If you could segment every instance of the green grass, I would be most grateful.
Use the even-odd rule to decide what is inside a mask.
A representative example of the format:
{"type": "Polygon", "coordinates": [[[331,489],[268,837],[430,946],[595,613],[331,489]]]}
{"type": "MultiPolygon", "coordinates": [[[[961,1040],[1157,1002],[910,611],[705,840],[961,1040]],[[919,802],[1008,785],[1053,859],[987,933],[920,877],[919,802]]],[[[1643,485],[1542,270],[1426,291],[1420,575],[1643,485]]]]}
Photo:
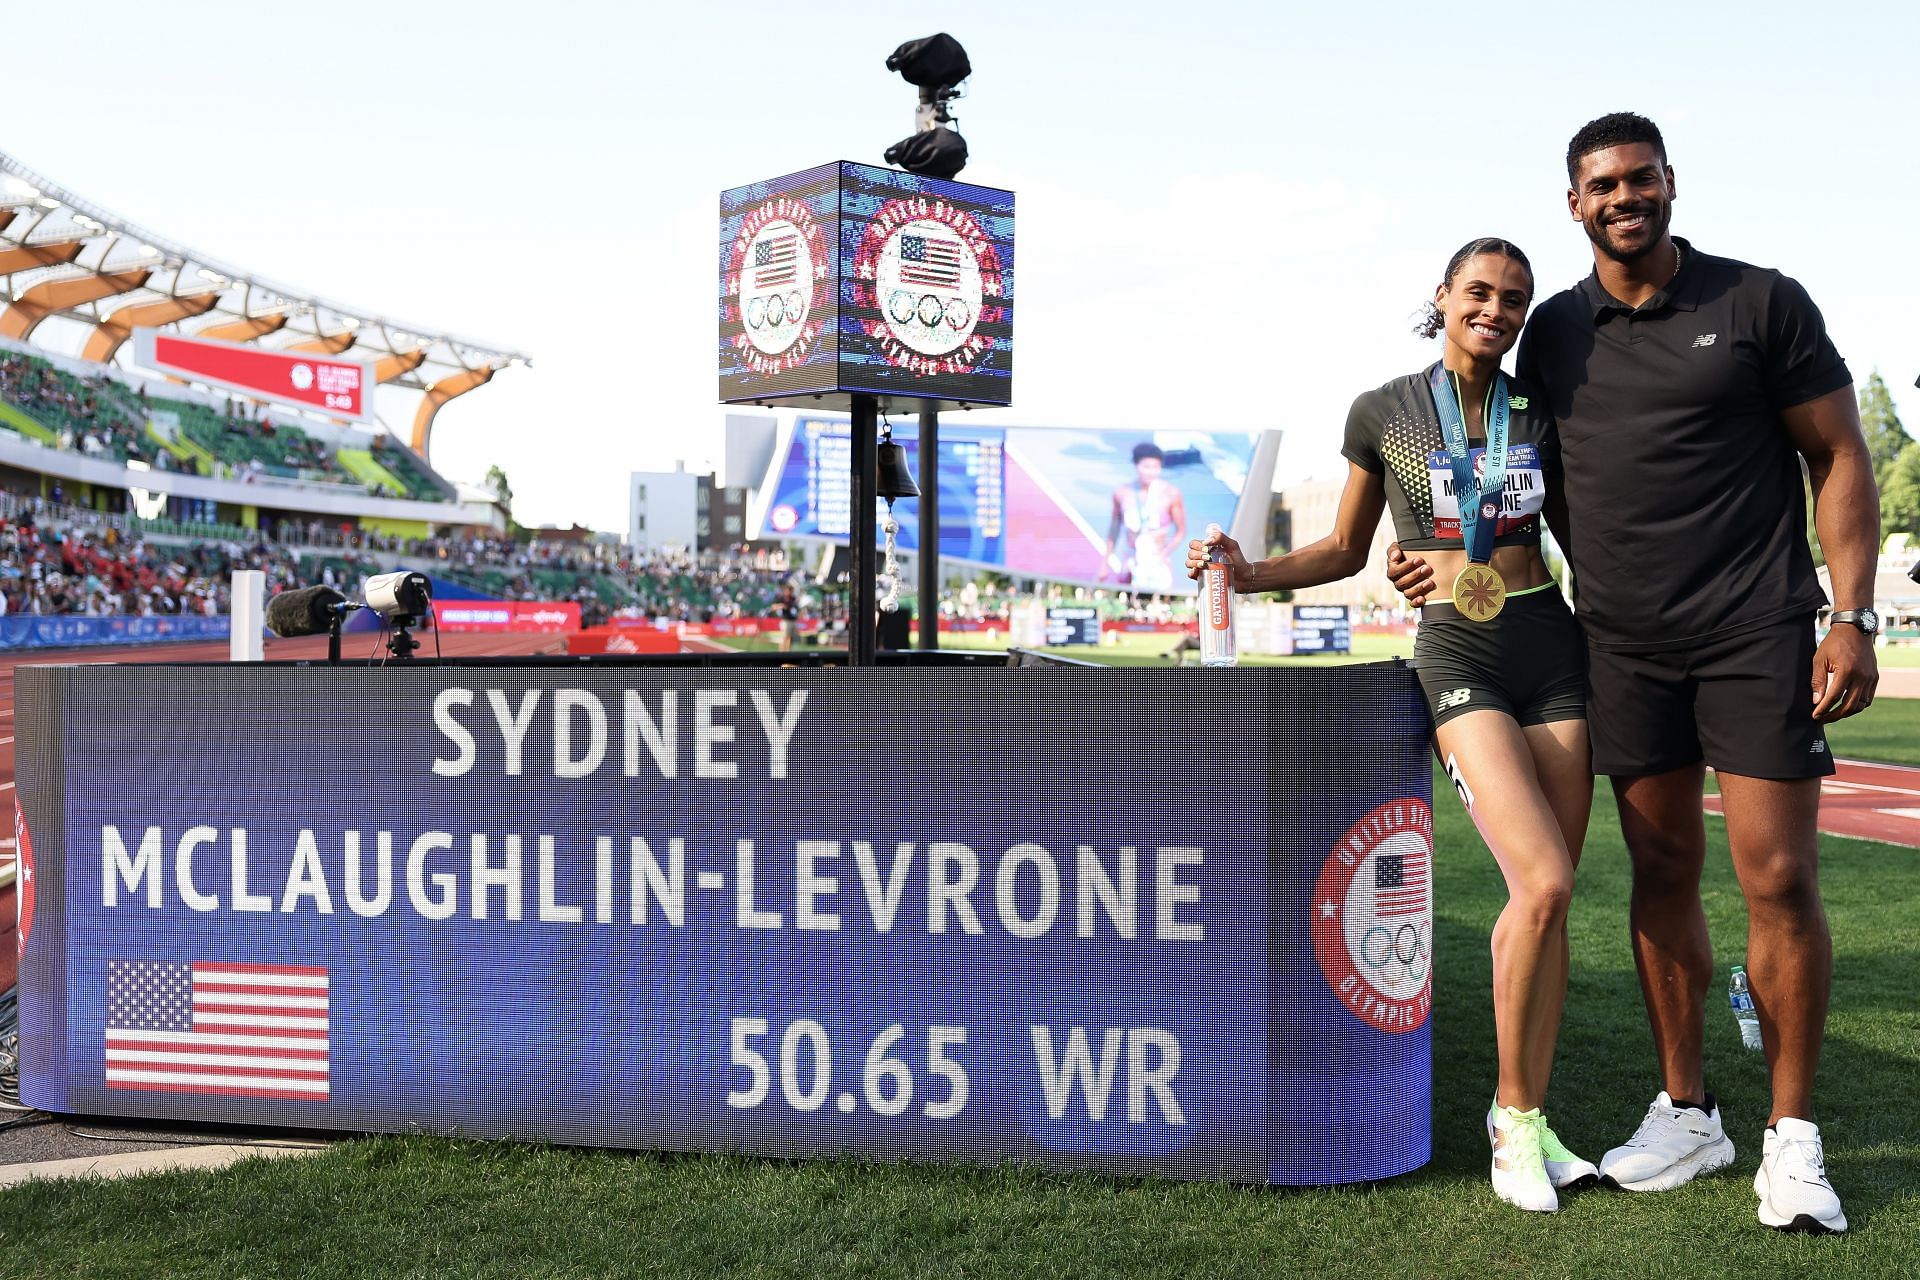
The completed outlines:
{"type": "Polygon", "coordinates": [[[1911,643],[1883,644],[1877,647],[1876,654],[1878,665],[1883,668],[1920,668],[1920,644],[1911,643]]]}
{"type": "Polygon", "coordinates": [[[1829,726],[1827,736],[1836,756],[1920,766],[1920,699],[1897,699],[1880,697],[1863,713],[1829,726]]]}
{"type": "MultiPolygon", "coordinates": [[[[1920,930],[1920,853],[1871,843],[1826,839],[1822,868],[1838,963],[1819,1098],[1831,1169],[1854,1229],[1838,1240],[1782,1236],[1757,1225],[1750,1183],[1767,1106],[1764,1064],[1740,1045],[1721,998],[1710,1004],[1707,1068],[1741,1157],[1730,1171],[1667,1194],[1576,1193],[1556,1217],[1520,1214],[1491,1196],[1480,1115],[1494,1078],[1488,931],[1504,900],[1499,876],[1456,803],[1437,805],[1436,1156],[1427,1169],[1360,1188],[1291,1191],[1049,1174],[1040,1171],[620,1153],[392,1136],[348,1142],[321,1156],[124,1182],[39,1184],[0,1192],[0,1275],[12,1277],[706,1276],[1259,1277],[1300,1276],[1920,1276],[1920,930]]],[[[1573,980],[1551,1106],[1559,1133],[1591,1158],[1632,1131],[1658,1083],[1626,936],[1627,866],[1612,803],[1601,796],[1572,914],[1573,980]]],[[[1743,903],[1728,866],[1723,825],[1712,823],[1704,898],[1722,972],[1745,950],[1743,903]]]]}

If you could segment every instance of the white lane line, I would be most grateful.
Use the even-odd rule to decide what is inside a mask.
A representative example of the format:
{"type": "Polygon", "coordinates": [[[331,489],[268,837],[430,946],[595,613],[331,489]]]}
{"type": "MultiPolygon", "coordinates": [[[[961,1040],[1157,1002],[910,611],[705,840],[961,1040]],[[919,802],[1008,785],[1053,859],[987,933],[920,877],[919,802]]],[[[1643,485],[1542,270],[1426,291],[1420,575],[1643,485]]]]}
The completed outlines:
{"type": "Polygon", "coordinates": [[[1920,798],[1920,788],[1892,786],[1852,781],[1841,782],[1830,780],[1824,784],[1823,789],[1835,794],[1851,794],[1859,792],[1877,792],[1910,797],[1920,798]]]}
{"type": "Polygon", "coordinates": [[[1872,770],[1882,770],[1895,773],[1907,773],[1920,776],[1920,767],[1869,761],[1840,758],[1836,758],[1836,764],[1872,770]]]}

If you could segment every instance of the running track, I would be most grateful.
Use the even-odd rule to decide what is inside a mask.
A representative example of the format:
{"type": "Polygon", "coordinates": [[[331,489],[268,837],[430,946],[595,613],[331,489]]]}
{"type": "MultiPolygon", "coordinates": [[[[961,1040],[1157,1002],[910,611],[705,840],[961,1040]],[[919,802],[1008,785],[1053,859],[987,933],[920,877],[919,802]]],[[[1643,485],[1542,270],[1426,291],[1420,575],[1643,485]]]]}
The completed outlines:
{"type": "MultiPolygon", "coordinates": [[[[1853,761],[1837,761],[1839,773],[1822,787],[1821,830],[1834,834],[1920,848],[1920,769],[1853,761]]],[[[149,662],[213,662],[227,660],[226,641],[170,645],[90,649],[36,655],[28,661],[44,663],[149,662]]],[[[565,652],[561,636],[505,635],[446,635],[441,639],[448,656],[509,656],[565,652]]],[[[15,748],[14,672],[21,659],[0,657],[0,814],[11,812],[15,748]]],[[[0,992],[12,986],[15,978],[14,885],[0,888],[0,992]]],[[[324,636],[289,640],[268,639],[266,656],[275,660],[321,659],[327,650],[324,636]]],[[[15,842],[10,823],[0,823],[0,869],[12,869],[15,842]]],[[[719,650],[725,646],[705,641],[688,641],[686,647],[719,650]]],[[[1720,813],[1718,795],[1705,797],[1707,812],[1720,813]]],[[[363,634],[349,644],[372,645],[363,634]]]]}
{"type": "MultiPolygon", "coordinates": [[[[1822,785],[1819,829],[1830,834],[1866,839],[1910,847],[1920,847],[1920,768],[1836,759],[1837,773],[1822,785]]],[[[1705,796],[1707,812],[1722,814],[1719,795],[1705,796]]]]}

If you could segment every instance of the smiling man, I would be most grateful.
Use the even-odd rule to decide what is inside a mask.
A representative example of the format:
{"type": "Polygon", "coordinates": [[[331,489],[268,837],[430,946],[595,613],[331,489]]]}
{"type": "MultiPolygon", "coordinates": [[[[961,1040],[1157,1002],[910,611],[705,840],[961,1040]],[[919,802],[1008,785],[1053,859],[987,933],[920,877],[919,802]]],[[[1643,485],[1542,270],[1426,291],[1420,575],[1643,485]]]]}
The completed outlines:
{"type": "MultiPolygon", "coordinates": [[[[1589,717],[1595,773],[1610,775],[1633,865],[1632,941],[1663,1085],[1635,1135],[1600,1162],[1609,1181],[1633,1191],[1669,1190],[1735,1159],[1703,1074],[1704,1015],[1715,972],[1699,888],[1706,850],[1701,798],[1706,765],[1716,769],[1733,863],[1749,907],[1748,972],[1766,1043],[1773,1099],[1755,1183],[1761,1222],[1784,1229],[1843,1232],[1847,1221],[1827,1174],[1810,1098],[1828,1010],[1832,951],[1816,877],[1819,778],[1834,771],[1821,724],[1865,710],[1877,684],[1870,592],[1878,535],[1877,497],[1848,372],[1807,292],[1780,272],[1710,255],[1668,234],[1676,183],[1659,129],[1643,116],[1617,112],[1583,126],[1568,146],[1568,209],[1593,243],[1594,273],[1538,307],[1517,349],[1518,375],[1545,388],[1560,432],[1565,493],[1546,512],[1573,565],[1576,609],[1589,645],[1589,717]],[[1803,459],[1835,596],[1831,631],[1815,649],[1814,617],[1823,600],[1804,533],[1803,459]]],[[[1388,572],[1416,604],[1432,589],[1425,565],[1394,551],[1388,572]]]]}

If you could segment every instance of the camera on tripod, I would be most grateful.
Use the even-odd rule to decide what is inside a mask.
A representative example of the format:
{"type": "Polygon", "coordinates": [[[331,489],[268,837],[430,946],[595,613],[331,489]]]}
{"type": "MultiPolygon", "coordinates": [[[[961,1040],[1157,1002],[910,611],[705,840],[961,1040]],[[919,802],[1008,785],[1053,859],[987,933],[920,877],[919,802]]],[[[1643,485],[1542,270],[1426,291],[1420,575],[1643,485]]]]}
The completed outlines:
{"type": "Polygon", "coordinates": [[[394,660],[408,660],[420,646],[411,631],[424,622],[431,610],[431,583],[425,575],[410,571],[397,571],[370,577],[364,581],[363,594],[367,607],[377,613],[391,630],[387,641],[388,653],[394,660]]]}

